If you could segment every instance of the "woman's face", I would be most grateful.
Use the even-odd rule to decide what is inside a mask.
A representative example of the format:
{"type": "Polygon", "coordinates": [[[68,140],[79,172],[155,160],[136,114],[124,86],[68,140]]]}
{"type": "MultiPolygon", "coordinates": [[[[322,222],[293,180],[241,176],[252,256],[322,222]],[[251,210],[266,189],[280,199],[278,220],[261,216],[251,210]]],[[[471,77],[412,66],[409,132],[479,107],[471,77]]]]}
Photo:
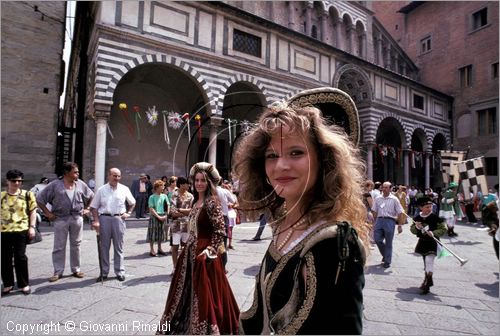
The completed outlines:
{"type": "Polygon", "coordinates": [[[200,172],[199,172],[195,174],[194,182],[194,186],[199,195],[204,195],[206,192],[208,187],[208,183],[206,179],[204,174],[200,172]]]}
{"type": "Polygon", "coordinates": [[[300,133],[290,133],[287,127],[283,127],[282,131],[275,132],[265,152],[265,166],[266,174],[270,182],[277,194],[291,204],[294,204],[310,191],[315,184],[317,179],[319,165],[318,160],[318,155],[308,135],[304,135],[300,133]]]}

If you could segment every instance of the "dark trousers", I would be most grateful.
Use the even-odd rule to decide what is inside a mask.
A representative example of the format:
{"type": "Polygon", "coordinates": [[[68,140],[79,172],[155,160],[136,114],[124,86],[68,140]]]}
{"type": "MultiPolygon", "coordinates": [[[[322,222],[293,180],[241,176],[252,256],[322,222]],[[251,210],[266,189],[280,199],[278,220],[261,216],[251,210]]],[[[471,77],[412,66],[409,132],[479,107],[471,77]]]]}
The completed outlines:
{"type": "Polygon", "coordinates": [[[474,206],[472,203],[469,203],[465,205],[465,209],[467,217],[469,222],[474,223],[478,222],[477,221],[477,219],[475,216],[473,212],[474,206]]]}
{"type": "Polygon", "coordinates": [[[21,289],[29,285],[28,260],[26,253],[27,231],[20,232],[1,232],[1,276],[4,287],[14,286],[14,270],[15,268],[18,288],[21,289]],[[13,258],[14,260],[14,267],[13,264],[13,258]]]}
{"type": "Polygon", "coordinates": [[[260,239],[265,227],[267,222],[266,219],[265,214],[261,214],[259,220],[259,227],[256,234],[254,238],[256,239],[260,239]]]}
{"type": "Polygon", "coordinates": [[[136,206],[135,208],[136,218],[139,218],[144,217],[146,207],[148,203],[148,197],[146,192],[142,193],[139,193],[136,198],[136,206]]]}
{"type": "Polygon", "coordinates": [[[498,260],[499,258],[499,241],[496,240],[494,236],[493,238],[493,245],[497,258],[498,260]]]}

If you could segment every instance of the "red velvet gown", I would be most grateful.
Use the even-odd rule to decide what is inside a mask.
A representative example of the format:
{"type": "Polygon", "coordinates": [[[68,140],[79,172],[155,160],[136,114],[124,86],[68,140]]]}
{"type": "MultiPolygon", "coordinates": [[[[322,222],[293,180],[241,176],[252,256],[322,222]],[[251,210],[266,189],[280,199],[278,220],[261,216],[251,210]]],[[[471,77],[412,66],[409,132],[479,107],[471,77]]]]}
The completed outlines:
{"type": "Polygon", "coordinates": [[[189,217],[190,227],[190,237],[184,249],[180,254],[168,295],[165,309],[159,325],[164,326],[158,333],[169,334],[238,334],[238,328],[239,310],[226,276],[220,254],[223,250],[223,239],[225,232],[223,214],[217,200],[211,198],[206,200],[202,208],[193,208],[189,217]],[[208,246],[212,246],[219,252],[217,258],[204,260],[199,255],[208,246]]]}

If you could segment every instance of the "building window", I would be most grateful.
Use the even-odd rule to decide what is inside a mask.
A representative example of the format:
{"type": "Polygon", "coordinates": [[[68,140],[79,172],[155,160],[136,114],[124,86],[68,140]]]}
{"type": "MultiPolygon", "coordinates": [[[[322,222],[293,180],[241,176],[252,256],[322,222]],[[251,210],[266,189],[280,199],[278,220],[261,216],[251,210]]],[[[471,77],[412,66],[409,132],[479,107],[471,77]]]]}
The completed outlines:
{"type": "Polygon", "coordinates": [[[431,43],[431,37],[429,36],[427,37],[426,37],[420,41],[420,54],[423,54],[428,52],[431,51],[432,44],[431,43]]]}
{"type": "Polygon", "coordinates": [[[493,79],[497,79],[498,77],[498,67],[499,63],[497,62],[491,65],[493,66],[491,67],[492,71],[492,77],[493,79]]]}
{"type": "Polygon", "coordinates": [[[487,8],[484,8],[472,14],[472,30],[476,30],[486,25],[487,25],[487,8]]]}
{"type": "Polygon", "coordinates": [[[497,112],[495,107],[481,110],[477,110],[478,122],[478,135],[495,135],[497,132],[497,112]]]}
{"type": "Polygon", "coordinates": [[[497,176],[498,174],[498,158],[496,157],[488,157],[484,158],[485,161],[486,175],[491,176],[497,176]]]}
{"type": "Polygon", "coordinates": [[[468,87],[472,86],[472,65],[468,65],[459,69],[460,75],[460,83],[461,87],[468,87]]]}
{"type": "Polygon", "coordinates": [[[424,110],[424,97],[420,95],[416,94],[413,94],[413,107],[417,109],[424,110]]]}
{"type": "Polygon", "coordinates": [[[262,46],[261,38],[257,36],[241,31],[237,29],[234,29],[233,36],[233,50],[251,55],[256,57],[261,58],[262,46]]]}

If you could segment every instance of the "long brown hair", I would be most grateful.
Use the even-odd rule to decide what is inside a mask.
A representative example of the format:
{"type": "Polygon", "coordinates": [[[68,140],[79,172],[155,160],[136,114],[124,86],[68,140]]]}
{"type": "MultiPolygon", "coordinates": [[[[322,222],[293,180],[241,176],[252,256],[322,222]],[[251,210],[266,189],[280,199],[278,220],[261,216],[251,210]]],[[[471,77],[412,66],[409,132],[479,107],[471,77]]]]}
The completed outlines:
{"type": "Polygon", "coordinates": [[[235,158],[234,173],[240,180],[241,189],[239,196],[240,206],[245,209],[257,210],[268,208],[275,219],[279,214],[284,200],[277,195],[272,186],[268,183],[265,168],[265,152],[271,140],[273,134],[278,131],[277,125],[287,126],[293,132],[309,137],[318,155],[319,168],[317,167],[318,178],[311,194],[307,199],[306,207],[311,224],[320,220],[333,221],[349,221],[357,231],[365,245],[368,241],[369,227],[366,223],[366,210],[362,200],[365,165],[361,159],[359,149],[354,146],[345,132],[341,127],[334,125],[329,125],[318,109],[313,107],[295,108],[280,104],[265,110],[260,117],[257,126],[250,131],[241,141],[236,149],[235,158]]]}

